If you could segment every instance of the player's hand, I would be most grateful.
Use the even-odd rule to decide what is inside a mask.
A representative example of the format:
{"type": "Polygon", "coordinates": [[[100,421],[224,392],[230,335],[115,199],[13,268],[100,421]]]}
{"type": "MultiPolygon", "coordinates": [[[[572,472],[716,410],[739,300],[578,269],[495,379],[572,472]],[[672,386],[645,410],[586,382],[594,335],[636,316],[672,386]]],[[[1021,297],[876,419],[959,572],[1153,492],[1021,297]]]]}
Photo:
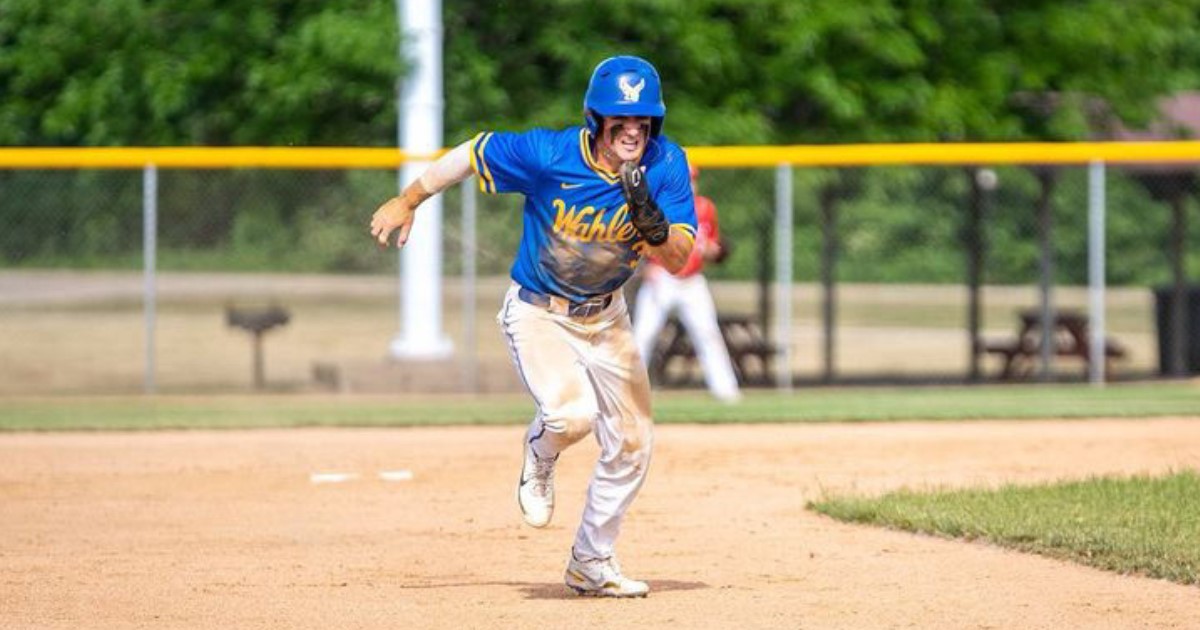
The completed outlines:
{"type": "Polygon", "coordinates": [[[376,210],[370,223],[371,235],[378,243],[381,248],[389,247],[391,234],[396,231],[395,243],[397,248],[403,247],[408,240],[415,214],[415,208],[402,196],[397,196],[387,201],[376,210]]]}
{"type": "Polygon", "coordinates": [[[644,169],[631,162],[623,162],[619,169],[619,177],[624,195],[630,210],[630,219],[636,229],[650,245],[657,246],[666,242],[669,235],[670,225],[663,212],[650,196],[649,187],[644,176],[644,169]]]}

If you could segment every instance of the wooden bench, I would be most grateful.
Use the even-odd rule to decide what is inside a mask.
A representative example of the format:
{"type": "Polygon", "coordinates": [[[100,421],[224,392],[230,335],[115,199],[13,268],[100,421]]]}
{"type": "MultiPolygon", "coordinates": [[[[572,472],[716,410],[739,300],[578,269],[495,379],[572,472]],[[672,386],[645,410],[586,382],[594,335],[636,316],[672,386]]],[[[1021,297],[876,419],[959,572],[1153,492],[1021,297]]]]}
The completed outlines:
{"type": "MultiPolygon", "coordinates": [[[[778,352],[777,348],[767,341],[759,324],[749,316],[718,314],[718,325],[731,359],[734,372],[740,385],[768,385],[772,382],[771,361],[778,352]]],[[[701,368],[691,340],[679,319],[673,315],[667,320],[652,351],[648,367],[652,383],[663,385],[690,385],[701,368]]]]}
{"type": "MultiPolygon", "coordinates": [[[[1019,326],[1017,336],[1009,338],[981,340],[975,352],[998,355],[1002,359],[1000,378],[1006,380],[1026,378],[1032,374],[1040,358],[1043,339],[1041,327],[1041,312],[1035,308],[1018,312],[1019,326]]],[[[1052,352],[1057,357],[1072,357],[1083,361],[1085,379],[1090,365],[1090,334],[1086,315],[1074,310],[1063,310],[1053,313],[1052,352]]],[[[1113,338],[1105,338],[1105,377],[1111,374],[1113,361],[1126,358],[1127,354],[1125,347],[1113,338]]]]}

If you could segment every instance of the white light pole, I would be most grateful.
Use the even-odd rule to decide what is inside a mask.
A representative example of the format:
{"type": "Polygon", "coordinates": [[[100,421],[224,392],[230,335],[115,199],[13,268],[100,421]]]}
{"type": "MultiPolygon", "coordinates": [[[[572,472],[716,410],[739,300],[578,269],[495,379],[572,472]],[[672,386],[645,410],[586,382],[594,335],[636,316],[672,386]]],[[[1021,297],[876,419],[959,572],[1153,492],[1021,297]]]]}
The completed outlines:
{"type": "MultiPolygon", "coordinates": [[[[390,344],[391,357],[399,359],[439,359],[453,354],[453,345],[442,329],[442,196],[438,195],[426,201],[417,213],[409,240],[400,253],[399,301],[401,314],[400,329],[390,344]]],[[[398,144],[407,154],[430,155],[441,149],[443,140],[442,31],[440,0],[396,0],[397,21],[399,29],[401,58],[414,62],[413,72],[399,88],[398,113],[398,144]]],[[[399,173],[400,190],[420,175],[428,165],[427,159],[405,162],[399,173]]]]}

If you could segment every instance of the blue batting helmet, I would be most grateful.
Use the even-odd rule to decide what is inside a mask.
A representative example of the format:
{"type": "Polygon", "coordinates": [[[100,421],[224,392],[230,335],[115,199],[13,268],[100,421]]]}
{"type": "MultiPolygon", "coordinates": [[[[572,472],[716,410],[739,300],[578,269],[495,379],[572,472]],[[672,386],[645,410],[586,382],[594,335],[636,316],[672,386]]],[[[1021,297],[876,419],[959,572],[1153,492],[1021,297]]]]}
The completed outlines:
{"type": "Polygon", "coordinates": [[[601,126],[600,118],[610,116],[647,116],[651,118],[651,137],[657,137],[661,131],[666,113],[666,108],[662,98],[661,82],[657,71],[652,64],[641,58],[632,56],[614,56],[603,61],[594,69],[584,100],[584,115],[587,126],[593,135],[598,134],[601,126]]]}

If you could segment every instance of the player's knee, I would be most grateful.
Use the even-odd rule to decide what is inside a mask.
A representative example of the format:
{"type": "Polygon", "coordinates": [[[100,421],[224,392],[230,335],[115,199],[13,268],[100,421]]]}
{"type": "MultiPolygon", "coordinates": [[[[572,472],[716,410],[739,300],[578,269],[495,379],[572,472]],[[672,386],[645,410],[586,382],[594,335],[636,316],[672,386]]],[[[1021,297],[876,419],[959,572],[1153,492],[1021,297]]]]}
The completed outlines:
{"type": "Polygon", "coordinates": [[[581,439],[590,433],[597,411],[584,405],[568,405],[544,416],[544,424],[549,432],[554,433],[559,441],[566,444],[571,444],[581,439]]]}
{"type": "Polygon", "coordinates": [[[563,440],[572,443],[576,442],[588,435],[591,432],[594,419],[594,414],[589,416],[577,415],[571,416],[565,419],[565,427],[562,433],[563,440]]]}
{"type": "Polygon", "coordinates": [[[653,430],[650,422],[638,422],[636,430],[626,431],[622,437],[622,449],[621,454],[622,458],[631,463],[636,467],[643,470],[648,466],[653,447],[653,430]]]}

